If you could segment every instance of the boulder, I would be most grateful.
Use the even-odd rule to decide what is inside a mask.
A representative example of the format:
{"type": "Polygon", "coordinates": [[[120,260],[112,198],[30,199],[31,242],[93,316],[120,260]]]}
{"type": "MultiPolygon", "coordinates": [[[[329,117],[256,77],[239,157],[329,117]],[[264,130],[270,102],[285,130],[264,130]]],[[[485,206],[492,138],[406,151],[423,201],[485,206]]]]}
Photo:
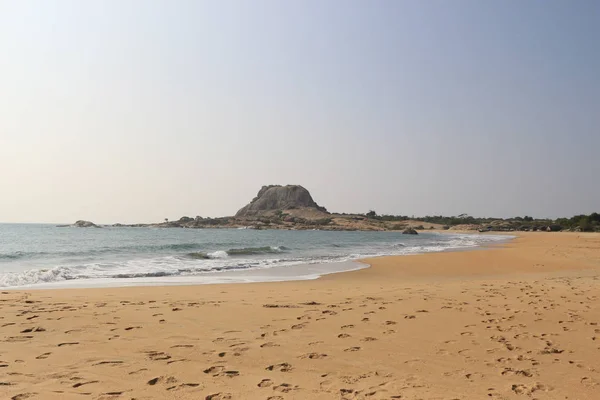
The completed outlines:
{"type": "Polygon", "coordinates": [[[101,227],[97,225],[92,222],[83,220],[79,220],[75,222],[73,226],[76,227],[82,228],[86,228],[91,227],[99,228],[101,227]]]}
{"type": "Polygon", "coordinates": [[[403,234],[418,235],[418,233],[415,229],[408,227],[410,228],[405,229],[402,233],[403,234]]]}
{"type": "Polygon", "coordinates": [[[313,199],[307,189],[299,185],[288,185],[284,186],[278,185],[271,185],[262,187],[255,198],[251,202],[236,213],[235,217],[253,217],[271,211],[299,209],[300,208],[310,208],[324,212],[328,212],[325,208],[318,205],[313,199]]]}

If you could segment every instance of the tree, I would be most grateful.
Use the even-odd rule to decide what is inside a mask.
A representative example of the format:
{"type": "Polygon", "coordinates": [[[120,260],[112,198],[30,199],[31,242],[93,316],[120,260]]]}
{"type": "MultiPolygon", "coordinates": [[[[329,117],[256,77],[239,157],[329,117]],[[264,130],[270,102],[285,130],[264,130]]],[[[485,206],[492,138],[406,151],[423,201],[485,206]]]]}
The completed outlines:
{"type": "Polygon", "coordinates": [[[583,232],[590,232],[594,231],[593,225],[590,222],[588,217],[587,216],[585,217],[580,219],[579,226],[580,230],[583,232]]]}
{"type": "Polygon", "coordinates": [[[373,210],[371,210],[365,215],[369,218],[375,218],[377,217],[377,213],[373,210]]]}
{"type": "Polygon", "coordinates": [[[168,223],[168,218],[163,219],[165,220],[165,223],[168,223]]]}

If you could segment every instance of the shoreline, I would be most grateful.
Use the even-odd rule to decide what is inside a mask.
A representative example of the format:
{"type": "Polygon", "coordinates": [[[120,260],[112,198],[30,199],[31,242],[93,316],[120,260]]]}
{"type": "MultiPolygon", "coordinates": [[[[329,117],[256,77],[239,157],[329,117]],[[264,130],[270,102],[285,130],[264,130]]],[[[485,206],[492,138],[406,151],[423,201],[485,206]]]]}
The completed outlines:
{"type": "Polygon", "coordinates": [[[452,237],[458,235],[462,235],[478,237],[487,236],[495,237],[496,242],[485,242],[475,246],[467,245],[439,250],[416,252],[410,252],[403,254],[385,254],[373,256],[360,256],[356,258],[350,257],[342,261],[319,262],[310,262],[287,265],[281,265],[265,268],[233,269],[229,271],[210,272],[188,275],[107,278],[96,278],[61,280],[18,286],[12,286],[0,287],[1,290],[17,291],[24,290],[100,289],[105,288],[132,287],[188,286],[205,285],[249,283],[270,283],[291,282],[309,280],[317,280],[328,275],[351,272],[358,270],[370,268],[370,264],[364,260],[385,257],[400,257],[426,254],[471,251],[475,251],[502,245],[518,237],[510,234],[461,232],[449,232],[440,230],[427,232],[437,235],[452,237]]]}
{"type": "Polygon", "coordinates": [[[600,235],[572,233],[525,233],[503,245],[484,249],[367,259],[372,268],[328,275],[312,281],[178,286],[0,291],[0,363],[2,372],[0,398],[27,395],[29,399],[89,399],[107,400],[176,398],[181,399],[344,399],[511,399],[529,398],[594,400],[600,387],[600,235]]]}

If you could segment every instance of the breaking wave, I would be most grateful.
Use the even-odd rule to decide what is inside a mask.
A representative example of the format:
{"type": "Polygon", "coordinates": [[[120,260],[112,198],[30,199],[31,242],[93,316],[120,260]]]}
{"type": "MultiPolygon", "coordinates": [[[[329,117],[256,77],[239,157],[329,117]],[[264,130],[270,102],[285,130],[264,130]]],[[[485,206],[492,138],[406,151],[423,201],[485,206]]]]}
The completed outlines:
{"type": "Polygon", "coordinates": [[[227,250],[227,254],[231,256],[250,255],[263,254],[276,253],[280,253],[289,249],[284,246],[267,246],[263,247],[253,247],[243,248],[235,249],[237,248],[227,250]]]}
{"type": "MultiPolygon", "coordinates": [[[[326,264],[384,255],[404,255],[472,248],[507,239],[511,237],[492,235],[443,235],[423,234],[416,238],[407,238],[390,235],[379,241],[379,236],[368,236],[364,233],[356,234],[326,234],[339,236],[313,237],[314,233],[303,232],[282,241],[290,246],[263,246],[243,247],[238,245],[244,242],[237,239],[238,248],[230,237],[219,241],[214,235],[208,240],[197,242],[192,239],[184,243],[150,244],[146,243],[133,245],[96,247],[92,249],[78,251],[74,244],[66,251],[45,251],[33,252],[19,251],[0,253],[0,262],[10,267],[7,272],[0,272],[0,287],[18,287],[78,280],[101,280],[109,286],[118,279],[165,278],[164,282],[173,277],[216,277],[218,272],[256,270],[299,265],[326,264]],[[311,235],[311,241],[306,243],[306,235],[311,235]],[[354,237],[350,241],[348,235],[366,235],[354,237]]],[[[251,244],[259,240],[253,235],[251,244]]]]}

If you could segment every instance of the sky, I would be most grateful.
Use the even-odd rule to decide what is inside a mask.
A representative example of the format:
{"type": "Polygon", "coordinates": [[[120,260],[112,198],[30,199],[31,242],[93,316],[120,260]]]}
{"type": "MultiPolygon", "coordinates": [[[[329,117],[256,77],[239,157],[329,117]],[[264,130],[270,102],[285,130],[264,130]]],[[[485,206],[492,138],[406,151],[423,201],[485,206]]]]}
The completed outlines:
{"type": "Polygon", "coordinates": [[[300,184],[307,188],[318,203],[335,212],[369,212],[409,215],[447,215],[560,217],[600,210],[600,1],[373,0],[205,1],[106,1],[0,0],[0,222],[71,222],[82,218],[99,223],[153,222],[185,216],[230,216],[254,197],[263,184],[300,184]]]}

